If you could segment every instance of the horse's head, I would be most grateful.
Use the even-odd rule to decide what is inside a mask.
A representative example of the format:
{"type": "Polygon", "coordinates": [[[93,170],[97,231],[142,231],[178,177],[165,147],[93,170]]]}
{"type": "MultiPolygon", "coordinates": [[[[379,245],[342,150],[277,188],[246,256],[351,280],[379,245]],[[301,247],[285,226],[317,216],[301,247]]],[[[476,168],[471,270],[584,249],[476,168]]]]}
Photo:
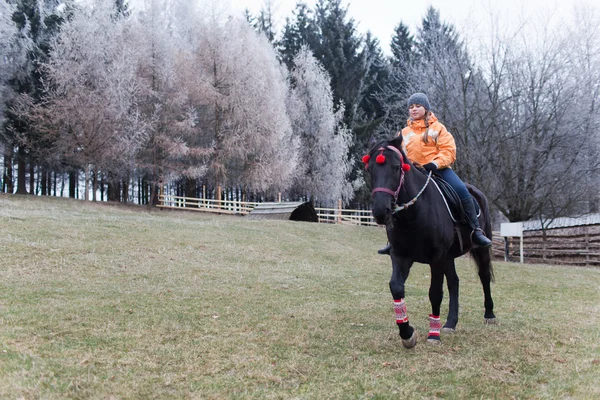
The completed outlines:
{"type": "Polygon", "coordinates": [[[381,141],[377,142],[372,139],[369,143],[370,151],[363,159],[370,177],[372,192],[372,213],[375,220],[378,224],[387,224],[391,217],[398,195],[403,184],[404,174],[411,168],[402,150],[402,136],[400,135],[390,141],[381,141]]]}

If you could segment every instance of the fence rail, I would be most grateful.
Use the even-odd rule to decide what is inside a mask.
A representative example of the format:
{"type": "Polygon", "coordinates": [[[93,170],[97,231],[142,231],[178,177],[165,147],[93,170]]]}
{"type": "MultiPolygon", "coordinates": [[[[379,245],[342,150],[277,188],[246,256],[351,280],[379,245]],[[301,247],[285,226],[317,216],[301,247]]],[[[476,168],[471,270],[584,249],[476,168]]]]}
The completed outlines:
{"type": "Polygon", "coordinates": [[[223,200],[177,196],[160,194],[159,197],[159,203],[156,207],[168,209],[181,209],[193,211],[209,212],[214,213],[225,214],[246,215],[253,210],[256,205],[261,204],[256,202],[249,202],[229,200],[223,200]]]}
{"type": "Polygon", "coordinates": [[[324,208],[316,207],[315,209],[320,223],[348,224],[357,225],[374,226],[378,225],[374,221],[370,210],[360,210],[344,209],[340,207],[336,208],[324,208]]]}
{"type": "MultiPolygon", "coordinates": [[[[241,215],[243,216],[249,214],[260,202],[253,202],[230,200],[220,200],[169,195],[161,194],[159,197],[159,203],[157,207],[167,209],[173,209],[186,210],[224,214],[241,215]]],[[[346,224],[372,226],[376,226],[371,214],[371,210],[361,210],[343,209],[339,203],[337,208],[328,208],[316,207],[318,222],[323,223],[346,224]]]]}

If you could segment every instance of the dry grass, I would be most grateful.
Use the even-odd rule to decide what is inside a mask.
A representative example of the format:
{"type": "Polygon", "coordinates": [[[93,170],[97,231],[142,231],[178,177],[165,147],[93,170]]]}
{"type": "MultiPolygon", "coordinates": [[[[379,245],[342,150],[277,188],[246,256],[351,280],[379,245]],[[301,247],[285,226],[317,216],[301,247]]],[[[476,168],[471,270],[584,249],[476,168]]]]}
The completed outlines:
{"type": "MultiPolygon", "coordinates": [[[[431,347],[422,340],[413,351],[402,349],[395,325],[388,283],[390,272],[389,259],[374,252],[385,241],[381,229],[273,221],[250,221],[242,218],[159,211],[32,197],[0,196],[0,398],[50,399],[69,398],[200,398],[204,399],[241,398],[600,398],[600,270],[592,269],[495,263],[497,283],[493,287],[499,326],[483,326],[483,295],[471,260],[459,260],[461,283],[461,319],[457,333],[443,336],[443,346],[431,347]]],[[[410,317],[423,337],[428,327],[428,269],[416,264],[407,285],[407,303],[410,317]]]]}

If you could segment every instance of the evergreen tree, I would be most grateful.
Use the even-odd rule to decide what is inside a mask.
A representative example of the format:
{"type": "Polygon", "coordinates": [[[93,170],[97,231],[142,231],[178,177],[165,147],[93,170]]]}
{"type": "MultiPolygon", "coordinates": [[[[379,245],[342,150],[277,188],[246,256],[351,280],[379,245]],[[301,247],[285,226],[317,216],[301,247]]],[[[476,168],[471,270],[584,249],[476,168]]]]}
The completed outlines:
{"type": "Polygon", "coordinates": [[[130,15],[129,3],[128,0],[115,0],[115,4],[116,12],[118,16],[127,17],[130,15]]]}
{"type": "Polygon", "coordinates": [[[289,70],[293,69],[294,65],[293,61],[296,55],[301,50],[302,46],[306,46],[314,52],[319,46],[319,35],[313,13],[306,4],[301,2],[297,4],[293,14],[294,18],[291,20],[287,17],[281,40],[277,43],[279,50],[281,60],[285,63],[289,70]]]}
{"type": "Polygon", "coordinates": [[[261,9],[257,18],[254,26],[258,32],[263,33],[267,38],[270,43],[275,43],[275,36],[274,15],[273,4],[272,0],[267,0],[261,9]]]}
{"type": "Polygon", "coordinates": [[[14,95],[15,83],[27,77],[26,70],[22,67],[26,65],[27,57],[27,52],[30,45],[29,39],[26,33],[27,28],[19,30],[14,22],[12,17],[15,10],[15,6],[4,1],[0,1],[0,36],[2,39],[0,42],[0,147],[3,151],[4,168],[2,176],[2,186],[1,191],[12,193],[14,189],[13,184],[13,177],[12,158],[14,147],[14,138],[11,134],[6,134],[4,124],[5,108],[12,100],[14,95]]]}
{"type": "Polygon", "coordinates": [[[409,74],[414,78],[409,91],[422,91],[429,95],[434,103],[436,114],[444,123],[454,135],[457,141],[463,141],[468,148],[468,139],[465,125],[468,121],[469,103],[473,98],[469,98],[470,88],[475,82],[476,75],[472,73],[475,69],[464,44],[460,39],[453,26],[442,21],[439,12],[431,6],[422,21],[422,25],[419,29],[416,42],[417,58],[411,66],[413,73],[409,74]]]}
{"type": "Polygon", "coordinates": [[[394,67],[401,67],[410,63],[415,43],[413,36],[410,34],[409,29],[406,25],[401,22],[396,26],[390,45],[392,54],[392,63],[394,67]]]}
{"type": "Polygon", "coordinates": [[[343,7],[340,0],[319,0],[316,7],[316,21],[320,36],[320,43],[312,49],[316,57],[323,65],[330,75],[335,102],[344,104],[345,114],[344,123],[351,129],[355,128],[358,107],[364,86],[365,79],[368,73],[367,55],[363,50],[363,41],[361,36],[356,33],[356,26],[354,20],[348,17],[347,7],[343,7]]]}
{"type": "MultiPolygon", "coordinates": [[[[64,3],[58,0],[16,0],[15,5],[15,10],[12,17],[18,28],[27,37],[30,44],[26,62],[22,69],[27,73],[19,79],[13,79],[10,83],[13,91],[18,94],[26,94],[36,103],[40,102],[44,92],[43,83],[45,79],[42,64],[47,62],[51,41],[59,30],[61,24],[72,7],[71,1],[64,3]]],[[[6,147],[17,149],[17,163],[18,167],[17,188],[17,193],[26,195],[26,171],[29,162],[30,184],[30,190],[33,189],[33,180],[34,163],[41,161],[36,152],[48,147],[47,138],[31,129],[28,121],[8,111],[4,138],[3,139],[6,147]]]]}
{"type": "Polygon", "coordinates": [[[254,27],[255,25],[256,27],[256,19],[252,14],[248,8],[245,8],[243,13],[244,17],[249,24],[254,27]]]}
{"type": "Polygon", "coordinates": [[[397,132],[405,125],[407,112],[406,111],[406,99],[410,96],[409,89],[412,73],[411,66],[415,61],[414,49],[416,45],[414,37],[411,35],[407,26],[400,22],[396,27],[390,44],[392,55],[390,58],[390,71],[385,87],[378,95],[384,111],[384,120],[380,126],[380,131],[388,135],[397,132]]]}
{"type": "Polygon", "coordinates": [[[437,52],[440,48],[444,48],[449,53],[460,52],[462,47],[457,33],[453,25],[446,23],[441,20],[439,11],[430,5],[425,16],[422,20],[421,27],[419,28],[416,46],[417,51],[422,57],[431,58],[435,57],[437,52]]]}
{"type": "MultiPolygon", "coordinates": [[[[373,37],[371,33],[367,32],[365,39],[365,47],[364,52],[365,54],[369,72],[365,78],[364,90],[361,95],[361,101],[359,105],[360,112],[359,117],[363,129],[365,122],[375,128],[385,114],[380,95],[383,89],[389,80],[391,70],[389,62],[383,54],[378,39],[373,37]]],[[[366,137],[373,133],[373,128],[369,128],[366,137]]]]}

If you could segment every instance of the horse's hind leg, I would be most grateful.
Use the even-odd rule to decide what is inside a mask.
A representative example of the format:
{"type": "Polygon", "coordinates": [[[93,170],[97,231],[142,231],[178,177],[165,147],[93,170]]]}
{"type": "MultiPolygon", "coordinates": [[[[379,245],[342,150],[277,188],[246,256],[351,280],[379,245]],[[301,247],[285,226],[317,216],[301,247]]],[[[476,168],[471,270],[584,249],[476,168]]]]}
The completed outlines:
{"type": "Polygon", "coordinates": [[[456,271],[456,268],[454,259],[446,260],[444,272],[447,280],[447,284],[449,295],[449,310],[446,322],[443,327],[443,331],[455,331],[457,326],[459,315],[459,278],[456,271]]]}
{"type": "Polygon", "coordinates": [[[480,280],[482,284],[484,295],[484,305],[485,309],[484,318],[484,323],[489,324],[495,324],[495,315],[493,311],[494,305],[491,294],[491,282],[493,279],[493,271],[491,263],[491,256],[488,248],[478,248],[470,251],[477,264],[479,273],[480,280]]]}
{"type": "Polygon", "coordinates": [[[440,330],[441,326],[440,321],[440,312],[443,295],[444,265],[440,263],[441,264],[431,264],[431,282],[429,292],[429,298],[431,303],[432,311],[429,317],[430,319],[430,328],[428,336],[428,342],[434,344],[440,344],[440,330]]]}

